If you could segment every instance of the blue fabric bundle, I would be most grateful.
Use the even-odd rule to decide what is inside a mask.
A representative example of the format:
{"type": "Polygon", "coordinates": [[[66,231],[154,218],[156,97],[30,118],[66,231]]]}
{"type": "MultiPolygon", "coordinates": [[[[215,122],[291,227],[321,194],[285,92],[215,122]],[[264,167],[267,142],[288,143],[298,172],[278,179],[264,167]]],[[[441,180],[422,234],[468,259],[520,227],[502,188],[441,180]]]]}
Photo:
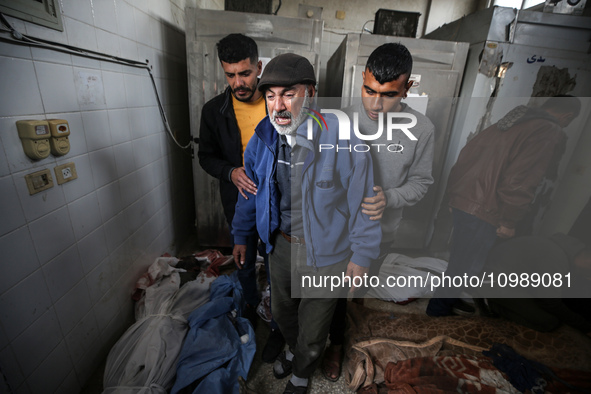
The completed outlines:
{"type": "Polygon", "coordinates": [[[239,393],[238,376],[246,378],[256,351],[256,345],[254,331],[249,321],[240,315],[244,304],[241,287],[235,271],[231,276],[221,276],[212,283],[210,301],[193,312],[188,319],[190,327],[184,342],[177,368],[177,378],[171,393],[175,394],[182,390],[186,393],[188,387],[195,387],[192,393],[210,393],[214,394],[239,393]]]}

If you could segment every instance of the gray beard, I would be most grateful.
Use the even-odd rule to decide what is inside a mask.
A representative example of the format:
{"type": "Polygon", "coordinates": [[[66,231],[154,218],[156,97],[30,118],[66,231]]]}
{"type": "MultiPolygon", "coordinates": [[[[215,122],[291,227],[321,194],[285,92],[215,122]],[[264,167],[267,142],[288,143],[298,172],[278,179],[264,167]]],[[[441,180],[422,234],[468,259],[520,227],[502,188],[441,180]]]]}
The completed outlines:
{"type": "Polygon", "coordinates": [[[292,116],[291,112],[283,111],[281,113],[283,116],[288,115],[292,120],[290,124],[286,126],[283,126],[276,123],[274,119],[278,112],[274,111],[273,110],[273,114],[269,117],[271,122],[278,134],[283,135],[295,135],[298,128],[304,121],[307,115],[302,108],[309,106],[310,102],[309,94],[306,88],[304,98],[302,106],[298,115],[295,119],[292,116]]]}

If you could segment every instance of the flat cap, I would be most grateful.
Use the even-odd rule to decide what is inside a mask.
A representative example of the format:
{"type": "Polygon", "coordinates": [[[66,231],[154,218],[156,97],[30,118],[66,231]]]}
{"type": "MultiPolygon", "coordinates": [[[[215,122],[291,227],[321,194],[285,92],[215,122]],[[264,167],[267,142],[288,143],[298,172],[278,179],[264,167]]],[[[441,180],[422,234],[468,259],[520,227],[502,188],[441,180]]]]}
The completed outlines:
{"type": "Polygon", "coordinates": [[[265,91],[269,86],[290,86],[298,84],[316,84],[316,79],[313,66],[305,57],[292,53],[285,53],[277,56],[270,60],[265,67],[257,88],[261,91],[265,91]]]}

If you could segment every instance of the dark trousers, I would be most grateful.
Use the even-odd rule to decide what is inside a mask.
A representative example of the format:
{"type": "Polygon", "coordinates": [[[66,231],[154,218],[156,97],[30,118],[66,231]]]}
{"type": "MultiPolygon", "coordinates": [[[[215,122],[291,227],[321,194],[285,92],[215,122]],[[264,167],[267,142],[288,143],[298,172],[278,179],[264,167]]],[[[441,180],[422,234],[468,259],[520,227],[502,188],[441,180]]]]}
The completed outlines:
{"type": "MultiPolygon", "coordinates": [[[[259,237],[257,232],[247,238],[245,262],[242,269],[238,270],[237,273],[238,279],[241,285],[245,302],[249,305],[256,308],[260,300],[256,274],[256,264],[258,243],[259,237]]],[[[232,231],[231,221],[228,222],[231,235],[232,231]]],[[[266,262],[269,259],[265,253],[264,257],[266,262]]],[[[231,239],[233,240],[232,234],[231,239]]]]}
{"type": "MultiPolygon", "coordinates": [[[[451,246],[448,267],[445,273],[448,276],[479,275],[482,271],[485,265],[488,254],[494,245],[497,239],[496,232],[496,227],[472,215],[457,209],[452,209],[453,223],[453,234],[451,246]]],[[[438,288],[435,292],[434,298],[431,299],[427,308],[427,313],[431,316],[443,316],[451,314],[453,305],[458,301],[458,293],[462,290],[458,289],[448,289],[438,288]]]]}
{"type": "MultiPolygon", "coordinates": [[[[293,368],[293,374],[302,378],[308,378],[313,374],[326,343],[329,329],[338,298],[325,298],[331,295],[326,288],[313,289],[309,292],[301,287],[301,275],[339,275],[346,270],[348,261],[326,267],[320,267],[316,273],[313,268],[306,265],[306,245],[291,244],[281,236],[276,236],[274,249],[270,256],[270,267],[272,296],[271,300],[273,315],[294,357],[292,364],[293,368]]],[[[335,293],[334,297],[345,293],[335,293]]]]}

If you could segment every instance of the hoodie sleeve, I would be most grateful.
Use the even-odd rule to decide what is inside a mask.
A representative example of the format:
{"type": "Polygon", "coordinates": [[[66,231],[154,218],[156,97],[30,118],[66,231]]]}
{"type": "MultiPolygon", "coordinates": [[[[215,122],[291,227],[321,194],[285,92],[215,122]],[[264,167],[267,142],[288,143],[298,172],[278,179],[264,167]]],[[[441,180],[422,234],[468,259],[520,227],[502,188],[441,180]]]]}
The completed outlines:
{"type": "Polygon", "coordinates": [[[406,181],[401,186],[394,188],[383,188],[387,199],[387,207],[395,209],[414,205],[422,199],[433,182],[432,171],[434,148],[434,128],[432,124],[427,131],[419,137],[414,154],[414,159],[408,172],[406,181]]]}
{"type": "Polygon", "coordinates": [[[350,261],[362,267],[369,267],[373,261],[378,257],[382,235],[380,222],[370,220],[368,215],[362,213],[362,209],[361,205],[364,198],[374,196],[373,187],[373,167],[371,158],[369,154],[359,153],[353,154],[353,167],[349,176],[349,182],[347,192],[347,200],[350,214],[349,221],[349,238],[351,245],[352,254],[350,261]]]}

